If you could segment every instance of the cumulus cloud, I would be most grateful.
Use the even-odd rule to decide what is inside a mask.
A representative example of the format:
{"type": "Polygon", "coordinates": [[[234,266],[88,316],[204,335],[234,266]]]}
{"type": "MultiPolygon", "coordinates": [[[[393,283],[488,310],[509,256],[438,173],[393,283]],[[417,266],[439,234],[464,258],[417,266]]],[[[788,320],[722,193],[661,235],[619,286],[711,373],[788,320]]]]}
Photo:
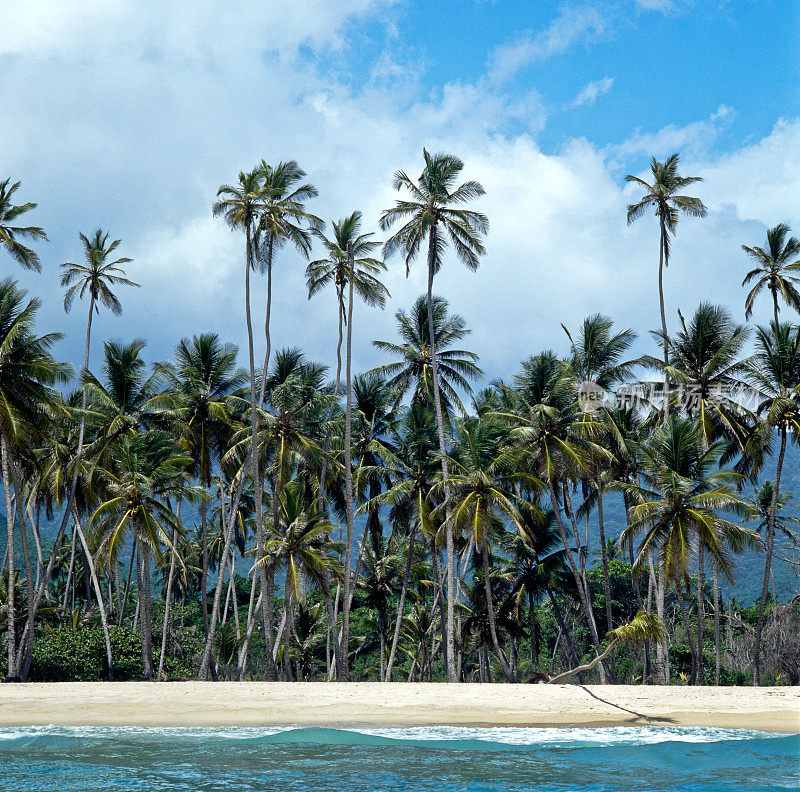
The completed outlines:
{"type": "Polygon", "coordinates": [[[580,89],[570,106],[574,108],[594,104],[598,98],[608,93],[612,87],[614,82],[613,78],[605,77],[604,78],[592,81],[587,84],[580,89]]]}
{"type": "MultiPolygon", "coordinates": [[[[475,275],[448,258],[436,286],[475,331],[467,343],[480,354],[489,377],[506,376],[521,358],[549,345],[565,350],[561,321],[573,327],[587,314],[600,310],[645,333],[656,314],[657,227],[650,217],[627,228],[624,209],[630,199],[619,170],[646,155],[686,150],[686,171],[706,177],[698,192],[711,208],[709,219],[681,223],[666,284],[670,308],[704,298],[740,304],[739,244],[760,239],[766,226],[784,219],[800,223],[797,184],[800,121],[783,120],[769,135],[720,158],[703,141],[720,133],[732,113],[726,107],[696,125],[642,131],[613,148],[602,148],[587,140],[572,140],[556,151],[543,151],[536,138],[547,117],[537,92],[506,94],[487,79],[446,84],[425,95],[385,54],[363,87],[325,70],[328,55],[347,50],[350,24],[386,19],[388,3],[348,0],[337,5],[302,0],[280,17],[276,4],[245,3],[234,17],[220,2],[208,18],[194,5],[94,1],[84,5],[80,25],[55,2],[37,4],[53,18],[41,28],[34,23],[28,3],[13,7],[15,35],[2,37],[0,157],[9,176],[23,180],[22,199],[40,201],[32,221],[45,227],[53,243],[42,247],[43,274],[13,273],[44,299],[42,327],[69,333],[58,353],[80,361],[82,312],[63,315],[57,265],[80,255],[76,233],[101,226],[124,241],[120,252],[135,259],[128,272],[143,288],[120,293],[126,311],[120,319],[101,313],[96,338],[150,338],[149,359],[168,357],[179,337],[211,329],[243,346],[243,240],[209,212],[217,187],[261,159],[297,158],[321,192],[312,209],[323,218],[338,218],[360,208],[368,230],[375,230],[379,213],[396,199],[390,176],[398,168],[419,172],[422,147],[456,152],[466,161],[464,177],[482,180],[488,192],[478,205],[492,221],[485,260],[475,275]]],[[[336,318],[332,294],[306,299],[303,259],[288,249],[276,259],[273,343],[303,346],[314,359],[331,361],[336,318]]],[[[353,349],[357,371],[380,361],[370,340],[394,337],[393,311],[406,306],[425,288],[424,260],[417,263],[407,280],[400,260],[394,260],[384,277],[392,295],[386,314],[358,307],[353,349]]],[[[570,28],[565,10],[525,58],[544,57],[603,29],[590,14],[570,28]]],[[[264,281],[253,280],[253,312],[263,317],[264,281]]]]}

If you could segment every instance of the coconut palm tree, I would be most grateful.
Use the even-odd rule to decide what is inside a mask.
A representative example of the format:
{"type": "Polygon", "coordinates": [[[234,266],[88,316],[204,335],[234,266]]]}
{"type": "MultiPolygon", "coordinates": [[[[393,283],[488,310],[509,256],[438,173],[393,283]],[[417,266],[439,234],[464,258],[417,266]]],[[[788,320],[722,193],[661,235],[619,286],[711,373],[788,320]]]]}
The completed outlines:
{"type": "Polygon", "coordinates": [[[800,240],[792,236],[787,239],[790,230],[787,224],[782,223],[767,231],[767,243],[765,248],[742,245],[742,248],[756,266],[748,272],[742,283],[742,287],[756,280],[745,301],[745,318],[750,319],[756,298],[765,287],[770,292],[773,302],[774,322],[779,322],[779,307],[778,300],[779,294],[785,304],[795,310],[800,312],[800,294],[797,289],[800,279],[795,273],[800,269],[800,240]]]}
{"type": "Polygon", "coordinates": [[[747,378],[759,394],[760,401],[756,411],[762,420],[754,435],[755,441],[763,443],[767,439],[760,434],[772,435],[776,431],[780,438],[772,500],[768,511],[765,541],[766,547],[765,568],[754,644],[753,685],[760,685],[760,661],[761,639],[772,560],[775,529],[775,518],[780,497],[781,478],[787,441],[796,442],[800,428],[800,328],[784,323],[773,322],[769,328],[757,328],[756,351],[748,367],[747,378]]]}
{"type": "Polygon", "coordinates": [[[630,525],[622,534],[622,541],[634,540],[643,534],[634,568],[639,569],[652,552],[658,557],[661,573],[659,582],[658,615],[663,619],[663,596],[669,579],[674,582],[693,656],[693,682],[703,657],[691,641],[691,634],[682,594],[682,582],[686,577],[693,548],[702,545],[716,561],[723,574],[731,581],[733,574],[730,553],[760,546],[755,532],[723,518],[719,513],[745,509],[745,502],[734,490],[742,476],[732,471],[717,469],[724,444],[703,445],[700,426],[688,418],[672,416],[639,447],[641,469],[647,485],[623,484],[633,501],[630,525]]]}
{"type": "Polygon", "coordinates": [[[222,343],[215,332],[180,340],[175,352],[176,362],[170,372],[179,401],[184,429],[182,440],[186,450],[193,461],[193,474],[197,475],[205,496],[201,502],[201,607],[204,635],[208,634],[207,593],[208,559],[207,507],[213,467],[223,456],[230,429],[231,419],[229,405],[230,397],[245,385],[247,375],[237,368],[238,349],[235,345],[222,343]]]}
{"type": "MultiPolygon", "coordinates": [[[[237,185],[224,185],[219,188],[213,208],[213,216],[222,216],[233,230],[243,230],[245,234],[245,310],[248,341],[248,351],[250,382],[250,443],[247,463],[250,467],[255,492],[257,553],[262,557],[264,550],[263,482],[259,469],[258,436],[260,398],[257,389],[250,301],[250,271],[254,268],[256,248],[254,237],[261,213],[269,199],[265,186],[265,173],[263,167],[259,166],[248,173],[240,172],[237,185]]],[[[268,610],[272,597],[267,591],[267,579],[265,570],[262,565],[259,569],[259,580],[262,592],[262,621],[265,626],[268,619],[268,610]]],[[[205,653],[206,661],[200,669],[206,673],[211,657],[212,646],[208,640],[205,653]]],[[[244,477],[239,477],[235,499],[238,503],[244,483],[244,477]]],[[[267,668],[268,676],[272,676],[274,669],[268,659],[267,668]]],[[[232,533],[232,523],[227,533],[232,533]]]]}
{"type": "MultiPolygon", "coordinates": [[[[393,182],[394,189],[408,193],[408,198],[396,201],[395,206],[382,212],[380,223],[382,230],[387,230],[399,222],[403,224],[385,243],[384,252],[388,257],[399,251],[404,256],[407,274],[411,264],[427,240],[427,308],[430,339],[436,339],[433,310],[433,281],[443,263],[443,254],[449,242],[460,261],[471,270],[477,270],[480,256],[485,252],[482,240],[489,227],[488,219],[483,213],[459,207],[485,193],[483,186],[473,179],[456,185],[464,165],[458,157],[443,153],[431,154],[424,149],[423,154],[425,165],[418,179],[413,181],[404,171],[396,171],[393,182]]],[[[454,648],[455,569],[452,531],[448,528],[446,537],[447,595],[447,636],[446,661],[448,682],[457,682],[454,648]]],[[[439,385],[436,343],[430,346],[434,401],[436,411],[442,469],[446,488],[448,475],[442,403],[439,385]]]]}
{"type": "Polygon", "coordinates": [[[47,236],[41,227],[24,227],[13,225],[21,216],[36,208],[38,204],[30,202],[16,206],[12,202],[13,196],[20,186],[21,182],[12,183],[8,178],[0,183],[0,246],[25,269],[40,272],[41,268],[39,257],[35,252],[21,243],[19,239],[47,241],[47,236]]]}
{"type": "MultiPolygon", "coordinates": [[[[644,187],[645,195],[635,203],[629,205],[627,211],[627,221],[629,225],[652,209],[659,221],[659,298],[665,365],[669,365],[668,335],[663,290],[663,270],[669,263],[671,247],[670,237],[675,235],[680,215],[703,218],[707,215],[707,209],[700,199],[677,193],[681,190],[697,182],[702,181],[702,177],[685,177],[678,174],[679,155],[675,152],[662,163],[653,156],[650,166],[653,179],[652,185],[635,175],[627,175],[624,181],[644,187]]],[[[665,381],[664,414],[668,415],[669,376],[665,381]]]]}
{"type": "Polygon", "coordinates": [[[428,296],[420,295],[408,313],[401,308],[395,315],[401,342],[373,341],[373,346],[397,360],[377,367],[374,371],[388,378],[388,385],[402,397],[411,392],[413,404],[434,406],[433,349],[437,362],[438,387],[443,411],[443,419],[448,426],[454,410],[466,412],[457,390],[468,394],[472,393],[470,380],[480,379],[484,372],[477,366],[478,354],[462,349],[455,349],[451,346],[470,333],[462,317],[458,314],[448,315],[448,301],[433,295],[433,320],[434,332],[431,336],[428,318],[428,296]]]}
{"type": "Polygon", "coordinates": [[[103,472],[105,494],[90,520],[97,525],[102,536],[98,551],[113,563],[123,545],[132,539],[139,552],[137,568],[137,587],[142,618],[141,628],[143,672],[145,679],[153,679],[152,633],[151,553],[162,563],[162,546],[174,553],[173,536],[183,536],[182,526],[167,502],[177,496],[186,498],[190,495],[185,485],[186,470],[193,460],[178,449],[172,437],[164,431],[152,430],[146,433],[125,435],[115,447],[113,472],[109,468],[103,472]]]}
{"type": "MultiPolygon", "coordinates": [[[[306,277],[309,299],[331,284],[336,292],[338,328],[336,354],[337,363],[333,394],[333,402],[327,423],[332,423],[341,381],[343,329],[347,319],[345,291],[348,287],[351,271],[348,253],[349,243],[354,242],[352,270],[354,290],[366,305],[384,308],[389,292],[377,277],[385,268],[385,262],[368,254],[380,244],[369,239],[369,234],[359,236],[354,230],[354,225],[361,217],[360,213],[355,213],[347,218],[332,223],[333,233],[331,238],[326,237],[322,228],[312,229],[324,248],[327,257],[310,262],[306,270],[306,277]]],[[[330,440],[330,428],[326,427],[325,454],[320,480],[320,510],[324,509],[324,497],[330,440]]]]}
{"type": "MultiPolygon", "coordinates": [[[[24,557],[30,558],[27,537],[26,513],[16,457],[21,450],[32,447],[47,431],[48,425],[55,413],[60,410],[60,397],[54,386],[67,382],[71,374],[70,367],[55,360],[50,350],[62,336],[58,332],[37,336],[34,322],[41,303],[36,299],[26,300],[27,294],[11,278],[0,281],[0,457],[6,506],[8,581],[14,581],[14,516],[16,511],[24,557]],[[13,508],[11,490],[13,479],[17,508],[13,508]]],[[[7,636],[9,676],[17,676],[19,666],[16,643],[14,586],[9,584],[7,605],[8,627],[7,636]]],[[[33,611],[33,578],[27,575],[28,615],[33,611]]],[[[29,628],[26,640],[32,641],[33,633],[29,628]]]]}
{"type": "Polygon", "coordinates": [[[260,189],[261,198],[253,243],[261,272],[267,274],[267,293],[265,319],[265,331],[266,347],[259,404],[264,402],[264,381],[267,375],[271,353],[271,335],[270,331],[272,292],[272,269],[275,251],[291,243],[306,259],[311,251],[311,236],[307,224],[312,230],[321,226],[321,220],[305,210],[304,202],[318,195],[317,189],[309,183],[301,183],[307,174],[294,159],[271,166],[263,159],[257,168],[261,180],[260,189]]]}
{"type": "Polygon", "coordinates": [[[273,537],[266,543],[266,555],[258,562],[284,574],[284,606],[285,610],[284,657],[287,676],[291,675],[290,653],[294,632],[294,608],[304,600],[304,585],[306,580],[319,584],[330,610],[332,608],[330,587],[328,583],[331,573],[336,571],[338,546],[329,539],[332,525],[325,515],[303,501],[302,493],[289,482],[283,491],[279,511],[279,524],[273,528],[273,537]]]}

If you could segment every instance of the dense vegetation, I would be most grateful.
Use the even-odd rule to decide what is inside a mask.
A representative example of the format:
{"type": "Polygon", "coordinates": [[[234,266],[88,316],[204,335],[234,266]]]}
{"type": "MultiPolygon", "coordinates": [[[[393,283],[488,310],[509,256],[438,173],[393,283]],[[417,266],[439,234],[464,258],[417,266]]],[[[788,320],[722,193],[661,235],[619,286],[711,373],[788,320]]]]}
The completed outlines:
{"type": "MultiPolygon", "coordinates": [[[[84,364],[77,373],[52,354],[60,335],[36,330],[37,303],[9,277],[0,284],[0,451],[5,501],[6,543],[0,594],[9,679],[243,678],[521,681],[557,679],[658,683],[800,683],[799,608],[777,600],[769,586],[773,560],[793,558],[796,519],[782,484],[800,423],[800,327],[781,314],[799,310],[800,243],[783,224],[770,230],[765,247],[743,247],[754,268],[745,276],[747,317],[761,296],[772,298],[773,323],[753,329],[735,322],[726,308],[702,303],[671,329],[661,287],[681,216],[705,217],[703,202],[684,192],[701,180],[678,174],[678,156],[652,163],[652,184],[631,175],[643,198],[628,208],[628,222],[655,214],[659,229],[660,320],[654,355],[629,357],[636,333],[597,313],[566,333],[568,355],[542,350],[523,360],[514,376],[473,392],[483,375],[477,354],[463,348],[470,329],[434,289],[435,275],[451,257],[476,271],[490,222],[470,205],[484,193],[477,181],[462,181],[459,158],[425,152],[421,176],[395,175],[399,199],[378,219],[385,241],[364,230],[358,211],[327,227],[308,207],[317,192],[297,163],[261,164],[220,189],[212,211],[242,236],[247,369],[238,368],[239,350],[211,333],[179,341],[171,362],[147,365],[145,341],[105,342],[101,370],[89,371],[93,317],[103,308],[118,314],[129,261],[102,229],[81,237],[85,261],[61,265],[66,311],[80,300],[88,311],[84,364]],[[272,263],[289,244],[307,257],[308,296],[328,301],[339,319],[334,368],[307,359],[299,348],[271,350],[272,263]],[[423,257],[428,273],[428,292],[396,315],[397,339],[373,341],[387,362],[364,374],[352,373],[352,337],[360,331],[360,305],[385,306],[381,275],[394,255],[410,267],[423,257]],[[760,554],[759,597],[749,608],[724,595],[720,584],[734,579],[739,553],[760,554]],[[251,276],[257,271],[267,276],[266,355],[258,360],[250,307],[251,276]]],[[[34,246],[46,240],[43,229],[19,224],[36,203],[15,204],[19,183],[0,182],[0,247],[26,269],[41,269],[34,246]]]]}

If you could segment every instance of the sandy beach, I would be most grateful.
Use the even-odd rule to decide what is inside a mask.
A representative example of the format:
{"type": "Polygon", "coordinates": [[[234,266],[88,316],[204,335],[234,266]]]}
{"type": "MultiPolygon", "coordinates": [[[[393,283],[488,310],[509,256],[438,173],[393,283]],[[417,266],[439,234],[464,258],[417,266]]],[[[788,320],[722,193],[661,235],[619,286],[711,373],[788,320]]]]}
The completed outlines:
{"type": "Polygon", "coordinates": [[[134,683],[49,683],[0,685],[0,726],[52,725],[154,726],[351,725],[574,726],[673,725],[763,729],[778,732],[800,732],[800,688],[718,688],[615,686],[585,686],[371,683],[212,683],[182,682],[134,683]]]}

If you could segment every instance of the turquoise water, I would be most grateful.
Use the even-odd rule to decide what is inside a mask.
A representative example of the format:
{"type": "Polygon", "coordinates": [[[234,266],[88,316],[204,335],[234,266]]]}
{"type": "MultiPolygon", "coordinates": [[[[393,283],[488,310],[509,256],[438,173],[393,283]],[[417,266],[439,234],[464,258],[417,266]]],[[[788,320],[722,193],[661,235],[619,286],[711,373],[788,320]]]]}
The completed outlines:
{"type": "Polygon", "coordinates": [[[626,727],[602,729],[475,728],[433,727],[384,729],[262,728],[180,729],[35,727],[20,729],[0,729],[0,787],[11,792],[75,792],[112,791],[235,792],[241,790],[295,792],[335,790],[339,792],[428,791],[442,792],[586,790],[676,790],[780,790],[800,788],[800,735],[782,736],[743,730],[661,727],[626,727]]]}

